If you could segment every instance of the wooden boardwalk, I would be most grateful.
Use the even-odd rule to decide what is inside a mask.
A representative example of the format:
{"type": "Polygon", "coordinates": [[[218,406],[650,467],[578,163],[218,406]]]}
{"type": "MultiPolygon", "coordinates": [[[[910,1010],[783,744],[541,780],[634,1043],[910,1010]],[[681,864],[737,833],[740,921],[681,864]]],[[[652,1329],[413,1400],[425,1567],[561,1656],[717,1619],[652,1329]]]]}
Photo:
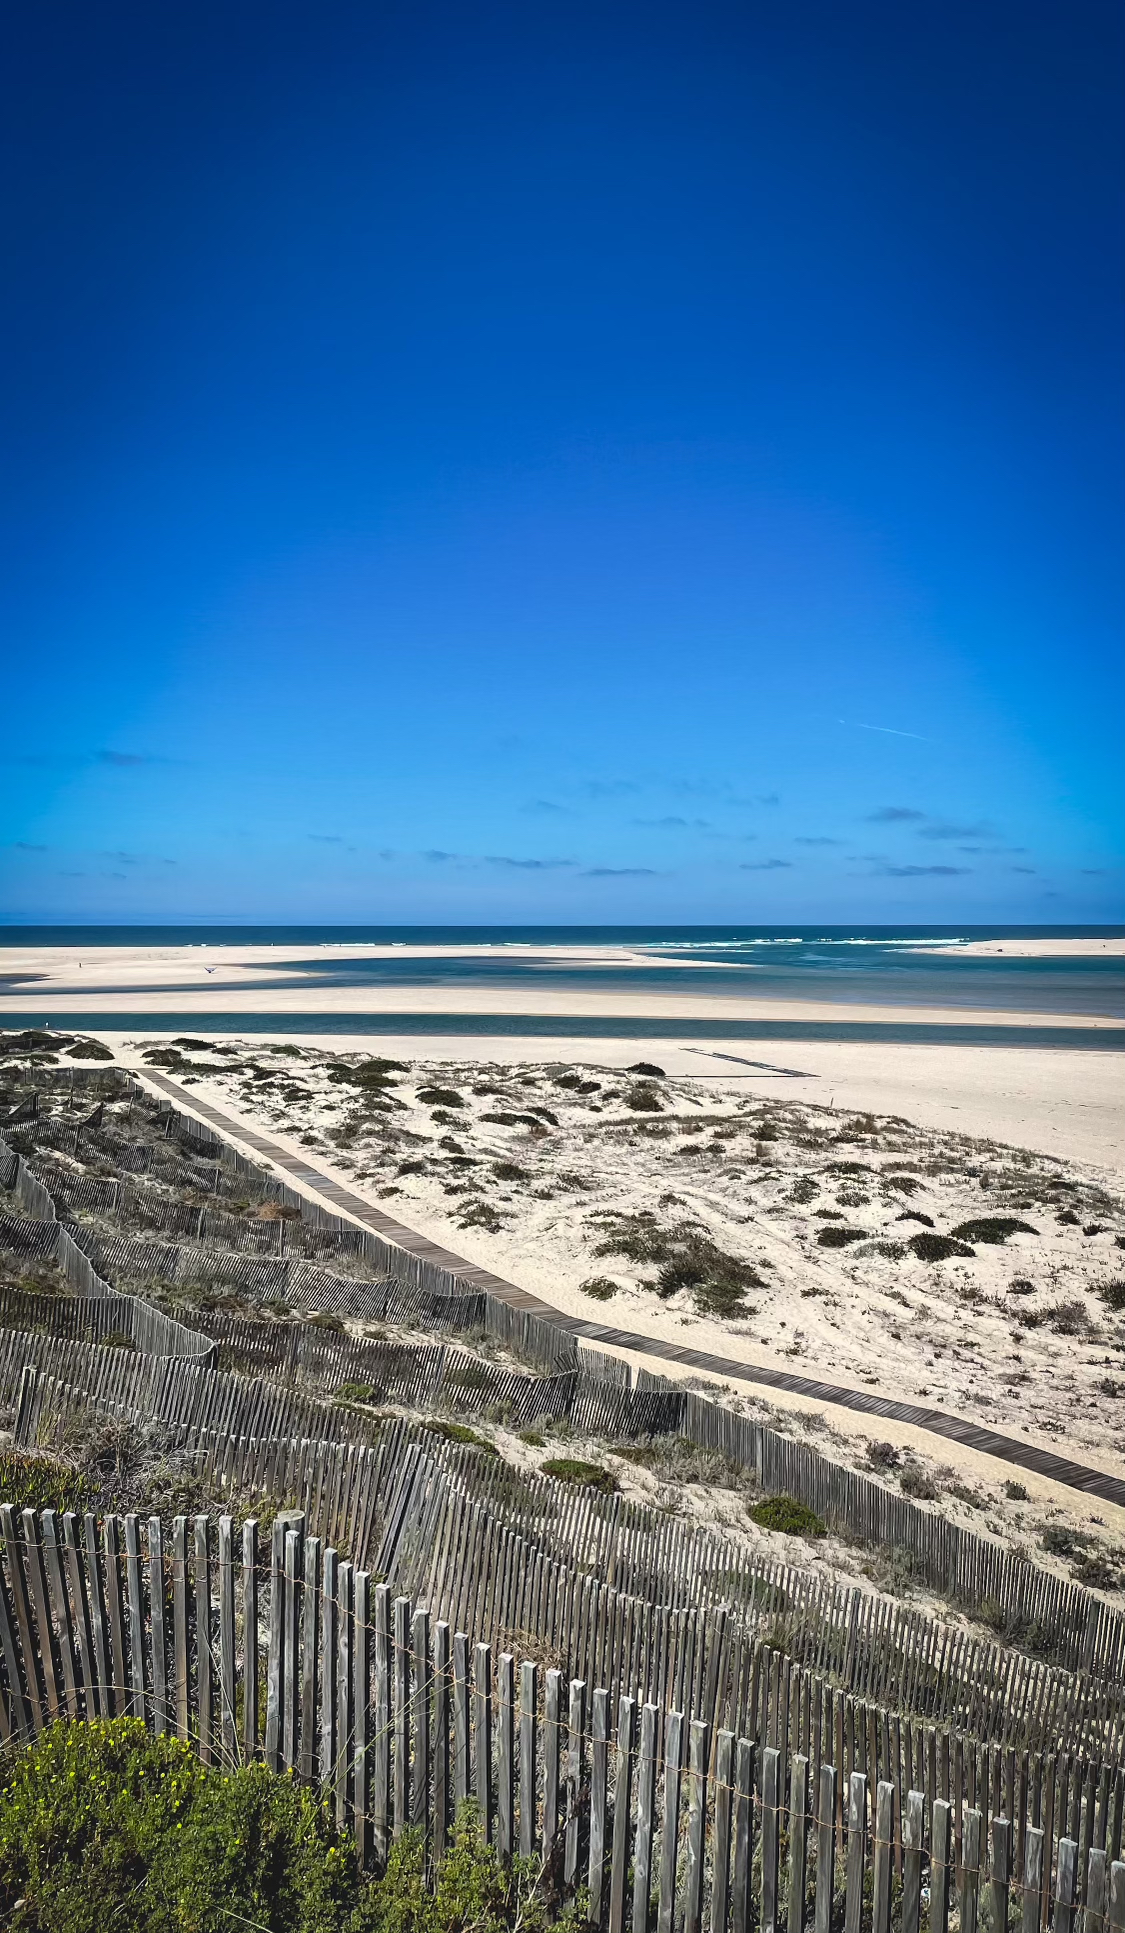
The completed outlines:
{"type": "Polygon", "coordinates": [[[146,1068],[134,1074],[230,1138],[240,1142],[285,1172],[297,1186],[313,1190],[337,1210],[408,1252],[450,1272],[469,1288],[482,1290],[512,1307],[522,1309],[594,1345],[606,1345],[719,1377],[768,1386],[880,1418],[912,1425],[1125,1508],[1125,1480],[936,1408],[896,1400],[626,1330],[596,1320],[569,1315],[518,1286],[448,1250],[391,1217],[305,1159],[291,1154],[271,1137],[202,1100],[164,1074],[146,1068]]]}

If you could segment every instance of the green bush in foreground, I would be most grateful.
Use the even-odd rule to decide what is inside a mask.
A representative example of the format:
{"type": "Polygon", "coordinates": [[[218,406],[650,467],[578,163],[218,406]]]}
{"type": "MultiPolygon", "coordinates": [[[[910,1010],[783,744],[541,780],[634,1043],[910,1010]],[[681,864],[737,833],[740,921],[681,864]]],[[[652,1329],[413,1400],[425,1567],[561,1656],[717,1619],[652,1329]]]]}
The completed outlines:
{"type": "Polygon", "coordinates": [[[124,1915],[134,1925],[194,1933],[248,1922],[278,1933],[336,1933],[357,1905],[359,1887],[353,1850],[312,1795],[256,1764],[225,1776],[199,1766],[187,1744],[171,1737],[150,1740],[140,1720],[55,1725],[14,1760],[0,1788],[0,1909],[8,1923],[49,1933],[98,1933],[124,1915]]]}
{"type": "Polygon", "coordinates": [[[760,1527],[772,1531],[817,1538],[826,1534],[827,1525],[811,1508],[791,1496],[780,1494],[765,1499],[750,1509],[749,1514],[752,1521],[760,1527]]]}
{"type": "Polygon", "coordinates": [[[536,1870],[533,1862],[517,1860],[506,1870],[494,1848],[483,1843],[478,1818],[470,1807],[458,1816],[451,1846],[437,1869],[433,1892],[426,1889],[424,1842],[419,1830],[408,1832],[391,1847],[385,1878],[364,1888],[352,1924],[355,1933],[517,1933],[545,1933],[548,1926],[571,1922],[569,1912],[548,1914],[535,1888],[536,1870]]]}
{"type": "Polygon", "coordinates": [[[408,1832],[393,1848],[383,1878],[363,1880],[350,1836],[338,1832],[317,1796],[259,1764],[226,1773],[200,1766],[188,1745],[170,1736],[152,1740],[137,1719],[54,1725],[10,1761],[0,1776],[0,1913],[5,1924],[29,1933],[100,1933],[124,1925],[155,1933],[236,1933],[240,1925],[264,1933],[517,1933],[546,1933],[548,1917],[528,1861],[504,1869],[494,1848],[484,1845],[474,1809],[461,1809],[452,1842],[427,1891],[422,1834],[408,1832]]]}

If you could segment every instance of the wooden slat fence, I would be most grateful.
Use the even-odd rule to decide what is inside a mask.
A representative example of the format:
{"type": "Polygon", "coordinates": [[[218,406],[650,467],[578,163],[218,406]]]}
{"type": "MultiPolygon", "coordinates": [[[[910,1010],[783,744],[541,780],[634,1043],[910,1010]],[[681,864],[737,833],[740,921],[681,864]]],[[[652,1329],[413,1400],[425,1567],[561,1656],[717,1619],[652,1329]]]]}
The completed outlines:
{"type": "MultiPolygon", "coordinates": [[[[603,1389],[595,1397],[587,1374],[575,1383],[573,1418],[589,1428],[596,1413],[601,1431],[624,1436],[674,1431],[751,1469],[766,1490],[792,1494],[811,1504],[841,1534],[908,1554],[918,1580],[992,1618],[1016,1640],[1052,1654],[1059,1664],[1118,1680],[1125,1674],[1125,1617],[1091,1592],[1049,1573],[859,1473],[842,1468],[806,1443],[797,1442],[696,1394],[664,1385],[630,1392],[618,1384],[616,1407],[603,1389]],[[660,1420],[642,1410],[639,1402],[661,1402],[660,1420]]],[[[350,1226],[302,1197],[164,1103],[152,1104],[135,1082],[125,1080],[122,1088],[163,1120],[168,1137],[178,1136],[222,1170],[240,1173],[301,1208],[313,1226],[342,1230],[350,1226]]],[[[487,1331],[530,1357],[567,1372],[591,1366],[572,1336],[487,1294],[472,1297],[487,1331]]],[[[386,1242],[371,1231],[361,1231],[366,1261],[395,1269],[396,1285],[452,1305],[459,1294],[455,1275],[386,1242]]],[[[214,1280],[235,1279],[238,1269],[315,1268],[313,1264],[275,1262],[173,1247],[176,1268],[212,1269],[214,1280]]],[[[609,1387],[622,1368],[607,1356],[609,1387]]],[[[41,1119],[26,1131],[50,1126],[41,1119]]],[[[317,1271],[317,1285],[332,1271],[317,1271]]]]}
{"type": "MultiPolygon", "coordinates": [[[[227,1431],[208,1429],[180,1389],[176,1447],[199,1457],[207,1480],[231,1491],[302,1506],[318,1534],[340,1542],[343,1521],[355,1560],[386,1574],[483,1638],[518,1629],[567,1659],[569,1669],[612,1683],[638,1645],[658,1672],[672,1631],[690,1632],[697,1669],[690,1713],[742,1725],[752,1707],[748,1661],[764,1638],[810,1672],[809,1682],[834,1686],[904,1717],[960,1729],[1013,1749],[1070,1749],[1115,1763],[1122,1757],[1125,1707],[1122,1688],[1103,1678],[1060,1671],[889,1601],[832,1585],[767,1559],[751,1563],[739,1545],[618,1496],[610,1497],[506,1464],[405,1419],[387,1420],[367,1444],[343,1444],[320,1434],[332,1410],[302,1409],[303,1436],[256,1436],[269,1414],[267,1393],[249,1384],[227,1413],[227,1431]],[[361,1489],[365,1541],[356,1542],[357,1503],[351,1484],[361,1489]],[[472,1550],[467,1570],[450,1554],[472,1550]],[[595,1637],[610,1650],[587,1653],[595,1637]]],[[[27,1370],[22,1379],[14,1433],[19,1444],[65,1442],[71,1419],[89,1407],[85,1392],[27,1370]]],[[[123,1401],[129,1378],[102,1378],[101,1407],[110,1414],[139,1418],[123,1401]]],[[[657,1701],[688,1697],[660,1680],[645,1688],[657,1701]]]]}
{"type": "Polygon", "coordinates": [[[395,1839],[413,1824],[440,1857],[459,1806],[472,1803],[501,1858],[537,1857],[543,1885],[559,1906],[584,1888],[587,1923],[610,1933],[780,1933],[879,1933],[974,1931],[980,1923],[1071,1933],[1080,1912],[1090,1933],[1121,1933],[1125,1925],[1120,1789],[1076,1781],[1069,1766],[953,1761],[924,1750],[912,1785],[881,1779],[860,1729],[833,1759],[772,1745],[766,1732],[736,1732],[580,1679],[471,1639],[322,1543],[298,1515],[276,1518],[265,1550],[255,1520],[82,1518],[0,1506],[0,1730],[7,1742],[34,1736],[50,1720],[132,1715],[191,1741],[203,1761],[229,1766],[255,1757],[318,1788],[355,1837],[364,1863],[378,1871],[395,1839]]]}

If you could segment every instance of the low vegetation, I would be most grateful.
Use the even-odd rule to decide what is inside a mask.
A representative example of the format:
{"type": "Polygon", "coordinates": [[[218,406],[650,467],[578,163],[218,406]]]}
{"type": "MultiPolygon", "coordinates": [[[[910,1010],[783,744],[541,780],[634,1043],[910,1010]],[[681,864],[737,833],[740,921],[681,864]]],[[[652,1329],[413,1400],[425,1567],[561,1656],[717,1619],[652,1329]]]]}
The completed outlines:
{"type": "Polygon", "coordinates": [[[768,1497],[751,1507],[749,1514],[752,1521],[762,1529],[810,1538],[819,1538],[827,1535],[827,1526],[815,1511],[799,1500],[784,1494],[768,1497]]]}
{"type": "Polygon", "coordinates": [[[469,1427],[443,1418],[425,1418],[425,1427],[448,1441],[478,1449],[494,1457],[499,1455],[496,1445],[491,1441],[469,1427]]]}
{"type": "Polygon", "coordinates": [[[602,1232],[592,1248],[595,1256],[621,1255],[636,1262],[658,1265],[656,1276],[647,1284],[665,1301],[683,1289],[690,1290],[699,1313],[729,1317],[743,1313],[747,1289],[764,1287],[761,1276],[753,1266],[721,1249],[697,1221],[684,1219],[672,1224],[662,1223],[652,1210],[627,1214],[604,1212],[590,1217],[591,1224],[602,1232]]]}
{"type": "Polygon", "coordinates": [[[314,1793],[256,1763],[228,1772],[200,1765],[190,1744],[169,1735],[151,1739],[139,1719],[55,1724],[5,1762],[0,1775],[0,1911],[6,1924],[29,1933],[100,1933],[123,1924],[154,1933],[224,1933],[241,1926],[267,1933],[519,1933],[544,1933],[552,1921],[537,1889],[538,1869],[520,1859],[506,1867],[484,1839],[472,1807],[459,1812],[450,1848],[429,1877],[420,1833],[408,1833],[393,1846],[384,1877],[366,1881],[359,1870],[354,1843],[314,1793]]]}
{"type": "Polygon", "coordinates": [[[545,1460],[541,1467],[544,1474],[564,1481],[610,1494],[619,1489],[618,1481],[611,1471],[602,1466],[578,1458],[561,1457],[545,1460]]]}

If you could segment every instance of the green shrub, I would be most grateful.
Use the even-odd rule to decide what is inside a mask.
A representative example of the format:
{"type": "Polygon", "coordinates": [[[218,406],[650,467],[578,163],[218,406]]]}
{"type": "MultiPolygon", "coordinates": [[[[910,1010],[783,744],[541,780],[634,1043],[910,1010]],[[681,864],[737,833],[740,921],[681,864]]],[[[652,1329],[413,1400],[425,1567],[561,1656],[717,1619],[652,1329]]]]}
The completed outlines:
{"type": "Polygon", "coordinates": [[[656,1091],[650,1086],[639,1084],[625,1093],[624,1097],[624,1105],[632,1111],[641,1112],[663,1112],[663,1105],[656,1091]]]}
{"type": "Polygon", "coordinates": [[[1011,1501],[1028,1501],[1029,1494],[1025,1486],[1017,1480],[1011,1479],[1005,1481],[1002,1487],[1005,1497],[1011,1501]]]}
{"type": "Polygon", "coordinates": [[[1098,1286],[1097,1292],[1107,1309],[1115,1313],[1119,1313],[1125,1310],[1125,1280],[1118,1278],[1098,1286]]]}
{"type": "Polygon", "coordinates": [[[389,1059],[376,1057],[367,1059],[355,1066],[342,1062],[330,1063],[327,1072],[328,1081],[334,1084],[356,1085],[363,1089],[376,1092],[398,1084],[390,1077],[396,1073],[404,1073],[409,1071],[405,1064],[389,1059]]]}
{"type": "Polygon", "coordinates": [[[611,1471],[601,1466],[576,1458],[557,1458],[545,1461],[541,1467],[544,1473],[561,1480],[591,1488],[610,1494],[618,1489],[617,1479],[611,1471]]]}
{"type": "Polygon", "coordinates": [[[439,1086],[427,1086],[418,1088],[418,1099],[423,1102],[445,1108],[463,1109],[466,1104],[462,1095],[453,1089],[439,1086]]]}
{"type": "Polygon", "coordinates": [[[914,1500],[927,1501],[936,1500],[940,1493],[934,1480],[918,1465],[910,1464],[904,1470],[900,1478],[900,1488],[905,1495],[914,1500]]]}
{"type": "Polygon", "coordinates": [[[465,1230],[480,1227],[493,1234],[500,1232],[504,1225],[494,1205],[486,1199],[479,1198],[464,1206],[458,1217],[458,1227],[465,1230]]]}
{"type": "Polygon", "coordinates": [[[817,1245],[828,1248],[842,1248],[859,1241],[867,1239],[868,1231],[842,1226],[829,1226],[819,1231],[816,1238],[817,1245]]]}
{"type": "Polygon", "coordinates": [[[57,1723],[7,1765],[0,1788],[0,1912],[37,1933],[99,1933],[122,1918],[152,1933],[225,1933],[240,1921],[276,1933],[334,1933],[353,1912],[360,1893],[353,1850],[312,1794],[256,1764],[227,1775],[200,1767],[189,1745],[169,1736],[150,1740],[140,1720],[57,1723]]]}
{"type": "Polygon", "coordinates": [[[760,1527],[772,1531],[815,1538],[825,1535],[827,1530],[825,1522],[808,1506],[791,1496],[780,1494],[765,1499],[751,1508],[749,1514],[752,1521],[760,1527]]]}
{"type": "Polygon", "coordinates": [[[1064,1337],[1085,1333],[1091,1326],[1089,1313],[1083,1301],[1078,1297],[1062,1300],[1049,1306],[1040,1314],[1050,1322],[1053,1332],[1064,1337]]]}
{"type": "Polygon", "coordinates": [[[547,1933],[547,1927],[567,1922],[569,1915],[550,1914],[536,1887],[538,1863],[517,1858],[505,1866],[496,1849],[484,1841],[476,1809],[466,1804],[458,1812],[451,1845],[435,1871],[433,1892],[427,1890],[425,1847],[421,1831],[412,1828],[391,1846],[384,1878],[363,1888],[358,1909],[349,1925],[354,1933],[514,1933],[547,1933]]]}
{"type": "Polygon", "coordinates": [[[1042,1547],[1048,1554],[1056,1556],[1073,1556],[1090,1541],[1087,1536],[1064,1524],[1049,1524],[1042,1530],[1040,1539],[1042,1547]]]}
{"type": "Polygon", "coordinates": [[[618,1291],[619,1285],[606,1276],[595,1276],[584,1281],[580,1286],[583,1292],[597,1300],[604,1301],[612,1298],[618,1291]]]}
{"type": "Polygon", "coordinates": [[[45,1456],[11,1450],[0,1451],[0,1498],[15,1501],[22,1508],[53,1509],[61,1514],[70,1511],[81,1512],[93,1506],[94,1499],[84,1476],[64,1463],[45,1456]]]}
{"type": "Polygon", "coordinates": [[[929,1262],[935,1262],[958,1256],[972,1257],[975,1251],[964,1242],[949,1236],[925,1231],[910,1238],[907,1246],[919,1259],[929,1262]]]}
{"type": "Polygon", "coordinates": [[[551,1920],[536,1887],[537,1865],[518,1859],[506,1866],[483,1838],[475,1808],[463,1806],[429,1891],[423,1836],[412,1829],[391,1848],[384,1877],[364,1884],[358,1872],[353,1841],[333,1825],[329,1811],[313,1793],[257,1764],[228,1773],[200,1766],[188,1744],[170,1736],[150,1740],[141,1721],[57,1723],[6,1762],[0,1777],[0,1909],[6,1922],[32,1933],[106,1933],[125,1924],[150,1933],[225,1933],[247,1926],[259,1933],[517,1933],[546,1933],[551,1920]]]}
{"type": "Polygon", "coordinates": [[[435,1418],[426,1418],[423,1426],[449,1441],[478,1448],[493,1456],[498,1456],[499,1452],[493,1443],[468,1427],[445,1419],[435,1418]]]}
{"type": "Polygon", "coordinates": [[[1017,1233],[1038,1234],[1037,1230],[1031,1225],[1015,1217],[992,1216],[968,1219],[953,1230],[954,1237],[970,1242],[974,1241],[989,1244],[1003,1244],[1010,1235],[1017,1233]]]}
{"type": "Polygon", "coordinates": [[[374,1386],[355,1382],[345,1382],[338,1386],[333,1395],[333,1401],[337,1404],[344,1406],[356,1404],[370,1404],[377,1400],[377,1391],[374,1386]]]}
{"type": "Polygon", "coordinates": [[[742,1306],[746,1289],[766,1286],[752,1265],[722,1251],[699,1224],[686,1219],[670,1227],[661,1225],[651,1210],[631,1214],[608,1211],[590,1217],[592,1223],[604,1230],[603,1239],[593,1247],[594,1256],[623,1255],[633,1261],[660,1264],[656,1280],[646,1284],[666,1300],[682,1289],[691,1290],[699,1313],[726,1316],[751,1313],[742,1306]]]}
{"type": "Polygon", "coordinates": [[[1120,1571],[1107,1555],[1094,1553],[1079,1558],[1072,1568],[1072,1577],[1082,1585],[1096,1589],[1107,1590],[1116,1588],[1120,1581],[1120,1571]]]}
{"type": "Polygon", "coordinates": [[[630,1066],[626,1071],[633,1074],[651,1078],[665,1078],[665,1071],[655,1064],[641,1061],[630,1066]]]}
{"type": "Polygon", "coordinates": [[[102,1043],[91,1040],[83,1040],[66,1050],[68,1057],[103,1062],[111,1062],[115,1059],[112,1051],[102,1043]]]}

